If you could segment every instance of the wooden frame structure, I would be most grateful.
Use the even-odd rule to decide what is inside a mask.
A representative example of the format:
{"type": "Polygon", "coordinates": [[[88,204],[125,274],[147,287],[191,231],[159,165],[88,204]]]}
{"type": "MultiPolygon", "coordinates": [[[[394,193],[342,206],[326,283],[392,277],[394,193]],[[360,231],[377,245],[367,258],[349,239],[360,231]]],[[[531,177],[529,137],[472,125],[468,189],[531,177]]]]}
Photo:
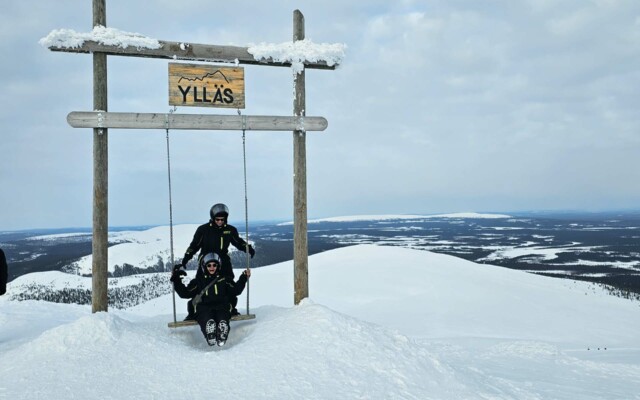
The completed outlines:
{"type": "MultiPolygon", "coordinates": [[[[49,50],[76,53],[89,53],[93,55],[93,109],[103,111],[87,112],[73,112],[68,115],[70,126],[93,128],[93,175],[92,312],[108,311],[108,129],[117,128],[144,129],[157,129],[169,127],[173,129],[242,130],[293,130],[294,167],[294,304],[308,297],[307,191],[306,186],[306,131],[326,130],[327,120],[321,117],[305,117],[306,104],[305,97],[305,68],[333,70],[337,65],[328,65],[326,61],[305,62],[303,70],[294,75],[295,92],[292,117],[250,116],[215,116],[211,115],[173,114],[109,113],[107,97],[107,55],[160,58],[175,60],[184,60],[289,67],[290,63],[265,59],[257,61],[244,47],[191,44],[177,42],[161,41],[158,49],[143,49],[131,46],[124,48],[86,40],[83,45],[76,47],[66,47],[50,46],[49,50]]],[[[106,26],[106,0],[93,0],[93,27],[106,26]]],[[[303,40],[305,36],[304,17],[298,9],[293,12],[293,41],[303,40]]]]}

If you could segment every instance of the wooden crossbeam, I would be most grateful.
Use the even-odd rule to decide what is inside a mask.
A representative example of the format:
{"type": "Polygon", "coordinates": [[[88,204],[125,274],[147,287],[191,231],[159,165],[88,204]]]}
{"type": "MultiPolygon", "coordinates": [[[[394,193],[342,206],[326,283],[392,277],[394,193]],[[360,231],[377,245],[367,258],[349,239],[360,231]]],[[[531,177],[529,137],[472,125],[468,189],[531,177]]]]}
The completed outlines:
{"type": "Polygon", "coordinates": [[[264,116],[248,116],[196,114],[103,112],[98,111],[84,112],[74,111],[68,114],[67,118],[68,124],[75,128],[135,129],[162,129],[199,130],[236,130],[279,131],[324,131],[329,124],[324,117],[264,116]]]}
{"type": "MultiPolygon", "coordinates": [[[[161,47],[157,49],[139,48],[135,46],[128,46],[124,48],[112,45],[107,45],[94,41],[88,40],[78,47],[65,47],[49,46],[50,51],[78,53],[103,53],[109,55],[130,56],[152,58],[230,63],[290,67],[292,63],[275,61],[271,59],[256,60],[249,52],[247,47],[213,45],[159,41],[161,47]]],[[[336,64],[329,66],[326,61],[305,61],[305,68],[332,70],[336,69],[336,64]]]]}

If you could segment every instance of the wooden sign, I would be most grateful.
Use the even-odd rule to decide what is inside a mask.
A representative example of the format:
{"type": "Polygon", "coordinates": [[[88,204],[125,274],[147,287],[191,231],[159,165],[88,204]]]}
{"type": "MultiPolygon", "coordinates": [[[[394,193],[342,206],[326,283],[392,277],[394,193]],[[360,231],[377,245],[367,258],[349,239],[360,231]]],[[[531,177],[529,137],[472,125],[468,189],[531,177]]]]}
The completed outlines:
{"type": "Polygon", "coordinates": [[[244,79],[244,69],[240,67],[222,67],[211,65],[174,63],[169,63],[169,105],[176,106],[209,107],[245,109],[244,79]]]}

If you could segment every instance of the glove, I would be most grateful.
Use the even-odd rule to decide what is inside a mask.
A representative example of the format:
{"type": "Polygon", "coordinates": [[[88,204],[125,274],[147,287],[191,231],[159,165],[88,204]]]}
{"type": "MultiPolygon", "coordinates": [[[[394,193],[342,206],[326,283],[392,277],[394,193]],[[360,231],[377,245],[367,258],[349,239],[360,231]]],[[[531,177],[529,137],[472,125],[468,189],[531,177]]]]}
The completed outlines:
{"type": "Polygon", "coordinates": [[[252,258],[255,256],[255,252],[254,248],[250,245],[248,247],[248,251],[250,255],[251,259],[252,258]]]}
{"type": "Polygon", "coordinates": [[[186,271],[182,270],[178,270],[171,274],[171,276],[170,281],[176,283],[179,281],[181,281],[182,277],[187,275],[186,271]]]}
{"type": "Polygon", "coordinates": [[[174,267],[170,280],[170,281],[176,283],[176,282],[181,281],[182,277],[187,275],[186,271],[182,269],[182,265],[179,264],[174,267]]]}
{"type": "Polygon", "coordinates": [[[243,271],[238,280],[238,283],[246,283],[248,280],[251,274],[247,272],[247,270],[246,270],[244,271],[243,271]]]}
{"type": "Polygon", "coordinates": [[[183,264],[177,264],[173,267],[173,271],[175,272],[185,267],[183,264]]]}

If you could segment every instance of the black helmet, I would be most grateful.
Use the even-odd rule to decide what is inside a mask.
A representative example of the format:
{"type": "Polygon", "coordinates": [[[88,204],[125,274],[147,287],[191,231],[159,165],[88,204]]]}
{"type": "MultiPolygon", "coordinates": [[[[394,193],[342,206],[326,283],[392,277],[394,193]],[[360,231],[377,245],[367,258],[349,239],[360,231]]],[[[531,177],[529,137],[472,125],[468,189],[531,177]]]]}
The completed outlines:
{"type": "Polygon", "coordinates": [[[213,262],[217,264],[218,266],[216,272],[220,271],[221,265],[222,265],[221,260],[218,254],[214,253],[208,253],[204,255],[201,260],[200,267],[202,271],[208,274],[208,271],[206,267],[207,264],[213,262]]]}
{"type": "Polygon", "coordinates": [[[221,203],[216,203],[218,204],[213,205],[210,210],[210,216],[212,220],[216,217],[216,216],[221,217],[227,218],[229,214],[229,210],[227,206],[226,205],[221,203]]]}

